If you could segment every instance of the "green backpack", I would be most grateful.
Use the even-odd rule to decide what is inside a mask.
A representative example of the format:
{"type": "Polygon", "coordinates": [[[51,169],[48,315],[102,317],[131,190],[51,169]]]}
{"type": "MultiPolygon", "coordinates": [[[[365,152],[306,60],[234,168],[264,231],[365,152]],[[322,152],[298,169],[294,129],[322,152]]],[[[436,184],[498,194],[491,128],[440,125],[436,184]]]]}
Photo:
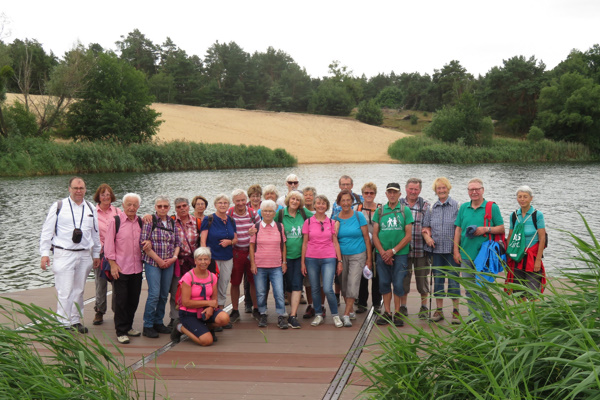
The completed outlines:
{"type": "Polygon", "coordinates": [[[521,222],[515,224],[510,238],[508,247],[506,252],[508,256],[516,262],[520,262],[524,255],[527,247],[525,243],[524,224],[531,216],[530,214],[526,219],[521,222]]]}

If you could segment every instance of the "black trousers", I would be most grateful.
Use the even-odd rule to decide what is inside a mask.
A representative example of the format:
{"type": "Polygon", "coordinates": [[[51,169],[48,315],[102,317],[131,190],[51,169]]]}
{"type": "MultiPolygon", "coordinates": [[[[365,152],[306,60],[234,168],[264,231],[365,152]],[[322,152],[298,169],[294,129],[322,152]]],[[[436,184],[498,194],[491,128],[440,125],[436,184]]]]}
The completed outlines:
{"type": "Polygon", "coordinates": [[[132,329],[133,320],[138,307],[142,284],[142,273],[137,274],[120,274],[118,279],[114,280],[113,292],[114,300],[114,319],[116,332],[117,336],[127,335],[127,332],[132,329]]]}
{"type": "MultiPolygon", "coordinates": [[[[367,305],[369,294],[369,280],[365,279],[363,275],[360,282],[359,295],[357,302],[357,305],[360,306],[367,307],[367,305]]],[[[379,288],[379,274],[377,274],[370,280],[372,281],[371,294],[372,305],[377,308],[380,304],[382,299],[379,288]]]]}

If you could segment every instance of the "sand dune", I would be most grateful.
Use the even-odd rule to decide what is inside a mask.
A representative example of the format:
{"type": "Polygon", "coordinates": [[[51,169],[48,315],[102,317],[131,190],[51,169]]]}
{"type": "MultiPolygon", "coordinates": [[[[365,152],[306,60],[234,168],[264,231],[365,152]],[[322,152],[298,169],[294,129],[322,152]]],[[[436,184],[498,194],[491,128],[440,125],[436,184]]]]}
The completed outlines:
{"type": "MultiPolygon", "coordinates": [[[[220,109],[156,103],[152,107],[162,114],[161,119],[165,121],[160,127],[158,138],[165,141],[176,140],[184,140],[198,142],[261,145],[271,148],[283,148],[298,158],[299,163],[386,162],[394,162],[387,154],[387,147],[394,141],[407,135],[396,131],[367,125],[352,119],[289,113],[279,113],[263,111],[251,111],[236,109],[220,109]]],[[[12,102],[16,95],[9,95],[8,101],[12,102]]]]}

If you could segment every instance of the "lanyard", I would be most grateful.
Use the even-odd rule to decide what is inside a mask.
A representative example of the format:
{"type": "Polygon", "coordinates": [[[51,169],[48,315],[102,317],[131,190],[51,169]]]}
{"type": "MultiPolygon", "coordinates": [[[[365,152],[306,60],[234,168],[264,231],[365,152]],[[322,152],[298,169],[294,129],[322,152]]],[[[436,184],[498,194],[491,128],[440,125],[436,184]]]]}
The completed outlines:
{"type": "Polygon", "coordinates": [[[82,212],[81,219],[79,228],[77,228],[75,220],[73,211],[72,204],[69,197],[68,199],[70,206],[72,216],[73,220],[74,227],[77,229],[81,229],[85,210],[85,206],[83,203],[82,206],[83,207],[82,212]]]}

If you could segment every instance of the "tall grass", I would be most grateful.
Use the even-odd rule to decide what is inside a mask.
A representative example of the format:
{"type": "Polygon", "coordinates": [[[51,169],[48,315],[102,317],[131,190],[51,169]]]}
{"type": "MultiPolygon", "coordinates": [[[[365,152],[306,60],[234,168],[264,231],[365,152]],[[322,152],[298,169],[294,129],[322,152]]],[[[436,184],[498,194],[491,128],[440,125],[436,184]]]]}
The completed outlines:
{"type": "Polygon", "coordinates": [[[26,138],[14,137],[7,139],[0,139],[0,176],[21,176],[121,172],[167,171],[278,167],[296,165],[297,159],[282,149],[272,150],[263,146],[255,146],[197,143],[178,141],[159,143],[134,144],[126,146],[111,142],[90,142],[62,143],[36,138],[26,138]]]}
{"type": "MultiPolygon", "coordinates": [[[[510,287],[517,291],[512,296],[505,294],[503,284],[489,284],[483,288],[491,297],[492,305],[474,298],[493,318],[487,323],[482,319],[454,328],[444,325],[432,326],[431,330],[416,326],[415,334],[400,334],[401,330],[390,329],[380,343],[382,355],[360,368],[372,384],[363,392],[372,398],[421,399],[600,399],[600,245],[588,225],[589,242],[572,234],[573,244],[580,253],[576,270],[565,270],[563,281],[555,284],[550,282],[544,294],[530,292],[525,287],[515,284],[510,287]],[[522,294],[536,301],[522,301],[522,294]]],[[[475,289],[472,282],[460,280],[467,289],[475,289]]]]}
{"type": "Polygon", "coordinates": [[[58,400],[71,399],[102,400],[113,399],[117,400],[138,398],[139,394],[131,373],[119,374],[125,367],[95,338],[66,331],[57,323],[55,314],[41,307],[3,298],[4,305],[0,305],[0,312],[9,318],[11,322],[0,326],[0,397],[6,399],[35,399],[58,400]],[[35,322],[20,329],[18,327],[29,322],[35,322]]]}
{"type": "Polygon", "coordinates": [[[393,158],[408,163],[449,163],[462,164],[485,163],[518,162],[547,162],[570,161],[598,161],[598,156],[590,153],[589,149],[583,144],[567,142],[556,142],[549,140],[542,140],[536,143],[517,139],[503,138],[494,138],[491,146],[485,147],[469,146],[458,144],[445,143],[426,136],[419,136],[400,139],[391,144],[388,149],[388,154],[393,158]]]}

